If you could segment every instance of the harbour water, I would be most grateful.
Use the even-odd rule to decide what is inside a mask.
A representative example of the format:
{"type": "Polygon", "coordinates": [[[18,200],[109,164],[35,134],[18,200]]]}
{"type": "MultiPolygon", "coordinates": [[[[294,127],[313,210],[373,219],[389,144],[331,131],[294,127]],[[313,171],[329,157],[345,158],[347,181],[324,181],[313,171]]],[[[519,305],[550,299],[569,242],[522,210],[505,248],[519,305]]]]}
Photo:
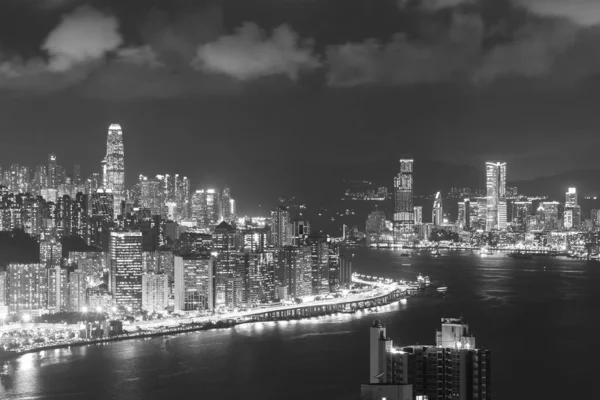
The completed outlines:
{"type": "Polygon", "coordinates": [[[434,258],[427,254],[403,258],[400,251],[384,250],[348,249],[355,254],[353,267],[356,272],[393,278],[415,279],[419,273],[430,276],[433,284],[449,287],[445,297],[429,296],[410,298],[407,303],[387,306],[380,312],[348,314],[294,322],[249,324],[222,330],[194,332],[179,335],[52,350],[23,355],[0,364],[0,398],[5,399],[278,399],[357,399],[361,383],[368,380],[368,328],[374,319],[382,320],[396,344],[433,344],[441,317],[464,316],[477,338],[478,346],[492,350],[494,399],[506,400],[581,398],[594,398],[593,381],[595,375],[594,340],[600,325],[600,263],[562,258],[538,257],[531,259],[512,259],[501,253],[483,258],[471,252],[443,252],[441,257],[434,258]]]}

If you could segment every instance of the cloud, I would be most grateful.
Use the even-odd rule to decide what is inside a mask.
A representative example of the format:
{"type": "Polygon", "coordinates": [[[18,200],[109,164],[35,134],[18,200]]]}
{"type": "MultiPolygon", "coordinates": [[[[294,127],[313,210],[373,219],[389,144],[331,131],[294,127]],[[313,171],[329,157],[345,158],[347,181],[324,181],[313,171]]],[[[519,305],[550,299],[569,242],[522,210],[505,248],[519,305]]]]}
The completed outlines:
{"type": "Polygon", "coordinates": [[[50,33],[42,47],[50,56],[48,68],[53,71],[59,72],[68,70],[76,64],[96,60],[104,57],[107,53],[116,49],[122,44],[123,40],[118,30],[119,25],[116,18],[102,13],[90,7],[84,6],[65,16],[59,26],[50,33]]]}
{"type": "Polygon", "coordinates": [[[597,0],[518,0],[520,4],[538,15],[553,17],[562,17],[567,18],[580,25],[587,26],[600,24],[600,2],[597,0]]]}
{"type": "Polygon", "coordinates": [[[283,25],[275,29],[270,37],[256,25],[251,23],[246,23],[234,34],[220,37],[216,41],[199,46],[196,57],[192,64],[198,70],[221,73],[243,81],[273,75],[285,75],[293,80],[297,79],[300,71],[316,69],[320,64],[311,47],[300,44],[298,36],[289,26],[283,25]]]}
{"type": "Polygon", "coordinates": [[[123,62],[125,63],[142,67],[146,67],[157,68],[166,66],[163,62],[159,60],[158,55],[150,46],[146,45],[144,46],[123,48],[117,51],[117,61],[123,62]]]}
{"type": "Polygon", "coordinates": [[[536,24],[528,24],[518,31],[514,39],[509,43],[498,45],[492,49],[486,54],[482,64],[475,75],[474,80],[481,83],[492,81],[501,76],[516,76],[532,78],[547,77],[551,75],[557,61],[575,42],[580,29],[570,21],[558,20],[552,23],[536,24]]]}
{"type": "Polygon", "coordinates": [[[435,11],[447,8],[451,8],[456,7],[463,4],[471,4],[476,2],[476,0],[397,0],[398,7],[402,9],[406,8],[410,6],[415,6],[422,9],[428,10],[435,11]]]}
{"type": "Polygon", "coordinates": [[[330,46],[327,52],[328,74],[328,83],[332,86],[352,86],[370,84],[383,84],[396,85],[438,82],[464,78],[465,74],[470,74],[474,64],[478,62],[481,55],[481,43],[483,36],[483,23],[479,15],[467,15],[455,14],[451,26],[442,36],[432,43],[412,41],[402,34],[395,35],[389,43],[379,43],[372,40],[361,43],[347,44],[340,46],[330,46]]]}

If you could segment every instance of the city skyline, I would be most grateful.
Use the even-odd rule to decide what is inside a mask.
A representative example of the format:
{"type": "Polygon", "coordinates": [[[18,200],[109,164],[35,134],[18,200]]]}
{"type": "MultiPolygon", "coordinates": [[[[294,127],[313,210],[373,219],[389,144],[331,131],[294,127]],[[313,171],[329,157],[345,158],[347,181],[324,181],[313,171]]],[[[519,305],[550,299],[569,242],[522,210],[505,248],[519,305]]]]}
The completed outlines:
{"type": "MultiPolygon", "coordinates": [[[[327,18],[338,28],[339,37],[324,31],[317,22],[302,26],[302,7],[289,26],[302,39],[316,38],[317,48],[304,53],[300,44],[291,45],[290,54],[322,59],[321,66],[307,72],[292,61],[274,66],[267,61],[245,75],[248,64],[240,51],[239,40],[257,49],[270,49],[272,34],[234,33],[246,20],[269,32],[285,20],[285,12],[276,12],[269,22],[259,6],[252,11],[228,7],[218,10],[203,7],[207,2],[152,1],[110,2],[72,0],[41,8],[35,1],[7,2],[0,4],[6,72],[0,73],[0,86],[5,92],[3,126],[11,146],[1,146],[0,157],[4,164],[19,163],[35,165],[53,151],[64,165],[80,164],[85,176],[97,168],[89,162],[104,157],[105,127],[115,121],[125,129],[129,185],[141,172],[180,171],[194,182],[234,187],[254,206],[295,190],[288,177],[310,173],[315,179],[301,184],[308,191],[327,190],[331,182],[355,177],[358,172],[371,169],[371,177],[384,174],[383,168],[371,168],[382,160],[396,161],[398,148],[409,148],[415,158],[480,167],[486,160],[501,159],[509,162],[514,181],[581,169],[599,170],[595,155],[597,123],[593,107],[598,97],[594,84],[595,61],[579,69],[581,51],[596,34],[579,16],[574,22],[550,19],[556,14],[575,18],[568,9],[532,1],[495,8],[487,2],[483,13],[463,6],[439,9],[398,9],[396,1],[362,12],[358,6],[341,7],[341,1],[325,2],[346,11],[327,18]],[[540,45],[540,59],[510,61],[521,42],[515,38],[514,47],[497,45],[496,52],[472,55],[489,61],[482,73],[496,74],[491,83],[469,83],[471,66],[456,65],[457,72],[423,68],[396,76],[386,71],[397,61],[410,66],[410,54],[403,54],[401,42],[395,43],[393,33],[406,33],[412,39],[405,44],[410,50],[422,39],[428,44],[434,66],[455,64],[436,61],[449,48],[470,52],[469,29],[477,29],[482,20],[488,31],[503,23],[516,32],[524,31],[523,46],[540,45]],[[368,37],[389,44],[391,66],[365,62],[381,73],[372,79],[359,68],[356,76],[346,74],[335,56],[348,43],[347,50],[379,60],[376,50],[366,46],[368,37]],[[79,18],[98,22],[98,31],[107,33],[108,43],[99,43],[77,31],[79,18]],[[66,55],[63,42],[81,36],[94,51],[88,64],[81,60],[78,47],[66,55]],[[35,29],[24,32],[10,15],[26,16],[39,22],[35,29]],[[224,66],[221,58],[214,58],[230,45],[237,68],[224,66]],[[357,14],[372,22],[390,16],[379,27],[376,23],[352,24],[357,14]],[[189,67],[202,48],[206,68],[189,67]],[[37,68],[25,69],[12,54],[26,61],[41,61],[37,68]],[[294,143],[286,152],[275,151],[279,143],[294,143]],[[339,85],[339,77],[357,80],[356,84],[339,85]],[[562,81],[568,71],[577,70],[574,80],[562,81]],[[168,49],[164,37],[168,33],[176,45],[168,49]],[[545,46],[555,39],[562,45],[556,49],[545,46]],[[501,69],[504,65],[514,65],[514,72],[501,69]],[[331,48],[330,54],[322,55],[320,48],[331,48]],[[445,42],[454,33],[457,43],[445,42]],[[403,22],[413,17],[414,25],[403,22]],[[567,133],[572,140],[562,140],[567,133]]],[[[500,36],[485,45],[506,41],[500,36]]]]}

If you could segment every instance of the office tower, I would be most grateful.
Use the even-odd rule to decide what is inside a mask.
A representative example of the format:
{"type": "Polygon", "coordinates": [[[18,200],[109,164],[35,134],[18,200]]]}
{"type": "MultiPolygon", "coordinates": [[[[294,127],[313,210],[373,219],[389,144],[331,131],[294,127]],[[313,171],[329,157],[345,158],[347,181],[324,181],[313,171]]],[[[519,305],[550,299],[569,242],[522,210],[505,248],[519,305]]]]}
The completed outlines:
{"type": "Polygon", "coordinates": [[[400,171],[394,180],[394,193],[395,197],[393,221],[394,239],[394,243],[399,243],[413,240],[414,228],[413,186],[413,159],[404,158],[400,160],[400,171]]]}
{"type": "Polygon", "coordinates": [[[412,386],[412,394],[417,399],[424,398],[442,400],[458,399],[463,400],[489,400],[491,396],[491,356],[488,350],[476,349],[475,338],[470,334],[468,326],[459,319],[442,318],[442,330],[436,332],[436,345],[416,345],[400,347],[394,346],[391,340],[387,337],[385,329],[376,321],[371,330],[370,340],[371,360],[370,376],[372,385],[382,386],[391,385],[405,385],[412,386]]]}
{"type": "Polygon", "coordinates": [[[538,208],[537,213],[538,218],[544,230],[548,231],[560,229],[560,224],[559,213],[560,203],[555,201],[551,201],[549,202],[541,202],[538,208]]]}
{"type": "Polygon", "coordinates": [[[152,215],[163,215],[163,211],[165,203],[165,199],[163,185],[158,179],[149,179],[146,177],[139,177],[142,179],[139,183],[141,192],[139,202],[141,208],[149,209],[152,215]]]}
{"type": "Polygon", "coordinates": [[[215,281],[214,258],[206,256],[174,256],[174,312],[180,314],[187,312],[194,311],[211,310],[215,308],[215,281]]]}
{"type": "Polygon", "coordinates": [[[105,159],[103,161],[103,186],[106,191],[110,190],[113,195],[113,200],[114,220],[120,214],[121,206],[121,202],[125,200],[125,189],[124,185],[125,177],[123,134],[121,126],[117,124],[113,124],[109,126],[107,141],[107,151],[105,159]]]}
{"type": "Polygon", "coordinates": [[[277,293],[279,299],[293,299],[310,295],[312,292],[312,259],[311,248],[306,246],[296,247],[287,246],[276,253],[275,282],[277,293]]]}
{"type": "Polygon", "coordinates": [[[506,162],[487,162],[486,167],[487,208],[486,231],[497,230],[506,228],[506,195],[505,191],[506,185],[506,162]]]}
{"type": "Polygon", "coordinates": [[[242,297],[243,302],[247,307],[251,307],[274,300],[274,260],[273,253],[246,253],[240,259],[239,274],[242,279],[243,290],[242,297]]]}
{"type": "Polygon", "coordinates": [[[57,159],[56,154],[52,153],[51,152],[48,156],[47,180],[47,187],[56,189],[57,187],[57,159]]]}
{"type": "Polygon", "coordinates": [[[329,284],[329,268],[330,270],[329,259],[330,254],[328,239],[326,235],[313,235],[308,238],[308,244],[311,250],[311,293],[316,296],[330,293],[329,284]]]}
{"type": "Polygon", "coordinates": [[[231,202],[230,188],[224,188],[221,193],[220,212],[220,220],[230,222],[232,221],[231,202]]]}
{"type": "Polygon", "coordinates": [[[109,288],[114,297],[116,306],[128,309],[139,310],[142,304],[142,232],[110,232],[109,255],[109,288]]]}
{"type": "Polygon", "coordinates": [[[352,282],[352,259],[344,255],[339,255],[339,287],[345,287],[349,286],[352,282]]]}
{"type": "Polygon", "coordinates": [[[86,274],[81,271],[74,271],[69,274],[69,312],[80,312],[84,310],[88,306],[87,299],[87,285],[86,274]]]}
{"type": "Polygon", "coordinates": [[[526,227],[526,223],[527,219],[533,212],[532,201],[514,201],[512,204],[512,223],[522,231],[525,231],[526,227]]]}
{"type": "Polygon", "coordinates": [[[310,225],[308,221],[293,220],[289,225],[291,227],[289,228],[290,234],[290,245],[295,246],[301,246],[305,245],[309,235],[310,235],[310,225]]]}
{"type": "Polygon", "coordinates": [[[470,220],[471,212],[470,199],[464,199],[464,201],[458,203],[458,223],[461,229],[465,229],[466,230],[470,229],[470,220]]]}
{"type": "Polygon", "coordinates": [[[81,170],[80,164],[74,164],[73,169],[73,182],[71,182],[75,185],[82,185],[81,170]]]}
{"type": "Polygon", "coordinates": [[[209,189],[205,190],[197,190],[192,197],[192,218],[197,221],[198,226],[205,229],[209,229],[212,225],[216,225],[220,219],[221,210],[220,196],[214,189],[209,189]]]}
{"type": "Polygon", "coordinates": [[[437,192],[434,200],[432,212],[432,222],[434,226],[441,226],[443,223],[443,212],[441,192],[437,192]]]}
{"type": "Polygon", "coordinates": [[[286,207],[280,206],[275,210],[271,212],[272,220],[271,235],[272,233],[272,242],[273,246],[278,247],[282,247],[290,244],[289,231],[289,212],[286,207]]]}
{"type": "Polygon", "coordinates": [[[383,236],[386,230],[386,217],[385,212],[381,211],[374,211],[369,214],[366,223],[366,245],[376,245],[383,242],[383,236]]]}
{"type": "Polygon", "coordinates": [[[260,253],[264,252],[267,246],[268,238],[268,230],[265,228],[256,228],[250,229],[243,230],[241,234],[242,238],[242,247],[243,251],[253,253],[260,253]]]}
{"type": "Polygon", "coordinates": [[[581,206],[578,205],[578,200],[576,188],[569,188],[567,193],[565,194],[565,198],[564,221],[563,225],[565,229],[580,228],[581,226],[581,206]]]}
{"type": "Polygon", "coordinates": [[[571,187],[568,190],[565,194],[565,207],[574,207],[578,205],[578,201],[577,192],[576,188],[571,187]]]}
{"type": "Polygon", "coordinates": [[[596,228],[600,227],[600,209],[592,209],[591,212],[592,227],[596,228]]]}
{"type": "Polygon", "coordinates": [[[423,208],[422,206],[414,206],[413,211],[414,209],[414,224],[416,225],[420,225],[424,222],[422,222],[423,208]]]}
{"type": "Polygon", "coordinates": [[[152,272],[142,274],[142,309],[150,313],[159,312],[163,312],[168,306],[169,287],[168,280],[168,276],[164,274],[156,274],[152,272]]]}
{"type": "Polygon", "coordinates": [[[47,308],[48,284],[48,276],[45,264],[9,264],[7,268],[9,300],[9,308],[11,313],[16,313],[22,315],[39,316],[46,312],[47,308]]]}
{"type": "Polygon", "coordinates": [[[108,251],[109,235],[109,230],[114,224],[114,198],[112,192],[101,189],[98,189],[97,192],[91,194],[90,199],[89,218],[90,216],[89,227],[89,243],[100,248],[104,251],[108,251]]]}
{"type": "Polygon", "coordinates": [[[33,183],[35,194],[39,195],[41,193],[41,189],[48,187],[48,178],[47,167],[44,165],[37,165],[34,172],[34,176],[33,183]]]}
{"type": "MultiPolygon", "coordinates": [[[[8,303],[8,279],[7,272],[5,271],[0,271],[0,307],[6,306],[8,303]]],[[[2,315],[2,312],[0,312],[0,315],[2,315]]]]}

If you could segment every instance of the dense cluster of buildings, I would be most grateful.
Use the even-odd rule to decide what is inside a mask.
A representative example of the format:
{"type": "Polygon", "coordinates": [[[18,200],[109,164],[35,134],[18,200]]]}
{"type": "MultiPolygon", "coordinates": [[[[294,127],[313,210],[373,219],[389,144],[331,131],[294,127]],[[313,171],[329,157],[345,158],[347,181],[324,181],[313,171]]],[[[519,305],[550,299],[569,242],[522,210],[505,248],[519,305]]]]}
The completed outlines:
{"type": "Polygon", "coordinates": [[[270,218],[237,218],[235,202],[228,189],[201,189],[191,192],[189,179],[176,175],[141,176],[133,188],[126,189],[123,132],[119,124],[109,126],[106,156],[102,162],[102,171],[83,181],[76,165],[72,176],[68,176],[51,153],[47,166],[37,166],[32,176],[29,168],[14,164],[6,171],[0,170],[0,232],[21,229],[39,241],[39,263],[9,264],[6,271],[0,271],[0,315],[12,314],[33,316],[62,311],[89,311],[160,312],[171,311],[178,314],[240,309],[281,301],[292,301],[309,296],[329,296],[350,282],[351,261],[340,254],[338,244],[325,235],[313,234],[307,221],[294,220],[287,208],[279,207],[270,218]],[[63,252],[62,239],[77,236],[92,250],[63,252]]]}
{"type": "Polygon", "coordinates": [[[394,194],[393,215],[388,215],[383,211],[372,211],[366,222],[365,238],[368,246],[411,246],[430,240],[433,230],[442,230],[455,233],[459,240],[466,243],[477,242],[482,236],[489,237],[490,233],[498,243],[518,244],[556,245],[568,248],[570,244],[581,247],[584,243],[598,245],[598,238],[591,232],[600,228],[600,207],[582,210],[576,187],[568,188],[563,202],[554,201],[544,197],[530,197],[519,195],[517,188],[506,186],[506,170],[507,166],[505,162],[486,162],[486,178],[484,190],[475,190],[468,188],[453,188],[446,196],[439,192],[429,198],[430,206],[426,204],[416,205],[413,190],[413,169],[414,159],[403,157],[400,161],[400,171],[394,179],[394,194]],[[428,222],[424,220],[423,207],[431,210],[431,218],[428,222]]]}
{"type": "Polygon", "coordinates": [[[447,399],[468,400],[485,400],[491,398],[491,351],[477,348],[475,338],[470,331],[469,327],[462,319],[442,318],[441,330],[436,332],[436,345],[426,345],[394,346],[392,339],[387,336],[386,328],[376,320],[370,330],[370,382],[361,386],[361,398],[365,400],[443,400],[447,399]]]}

